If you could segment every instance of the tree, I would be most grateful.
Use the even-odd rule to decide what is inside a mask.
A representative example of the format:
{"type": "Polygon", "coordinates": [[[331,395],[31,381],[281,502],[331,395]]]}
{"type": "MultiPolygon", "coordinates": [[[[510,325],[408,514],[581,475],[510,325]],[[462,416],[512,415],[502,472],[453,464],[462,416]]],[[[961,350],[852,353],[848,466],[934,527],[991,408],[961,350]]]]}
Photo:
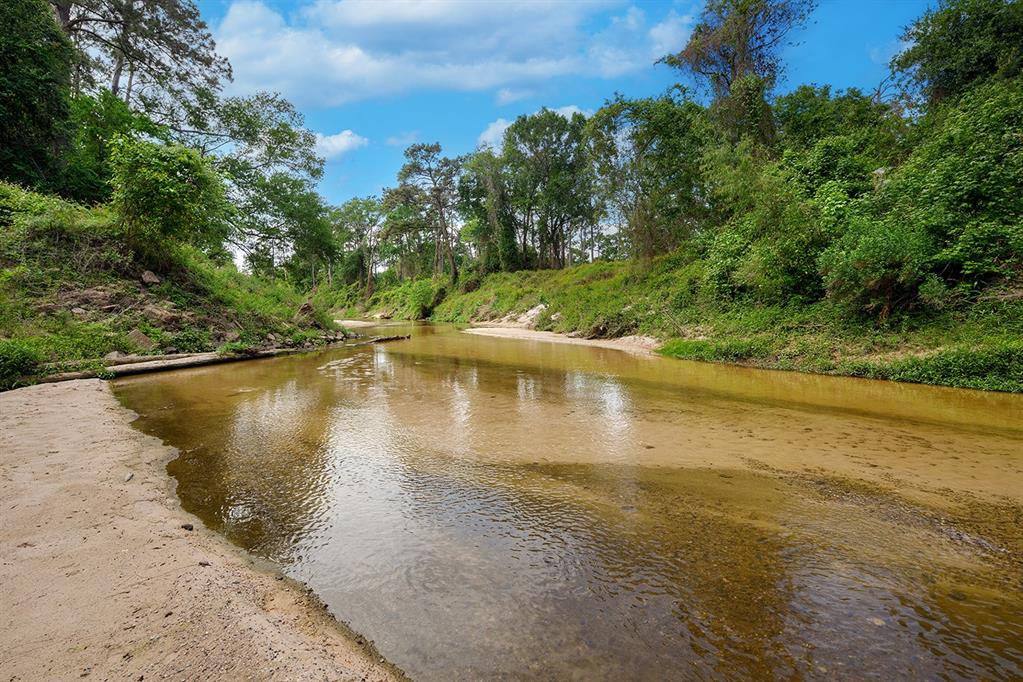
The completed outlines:
{"type": "Polygon", "coordinates": [[[689,72],[709,86],[716,99],[727,97],[740,79],[747,76],[755,76],[763,81],[770,90],[781,71],[780,52],[786,37],[792,29],[803,24],[815,6],[814,0],[710,0],[704,7],[700,19],[682,52],[662,58],[662,62],[689,72]]]}
{"type": "Polygon", "coordinates": [[[333,239],[329,237],[330,225],[326,206],[309,181],[283,173],[271,173],[254,177],[251,193],[233,198],[238,208],[231,220],[231,242],[246,253],[246,258],[253,270],[265,276],[279,275],[279,268],[292,260],[301,263],[296,275],[304,280],[306,271],[310,274],[310,281],[315,281],[317,268],[333,261],[333,239]]]}
{"type": "Polygon", "coordinates": [[[440,143],[411,145],[405,152],[406,162],[400,170],[398,176],[399,182],[417,187],[421,190],[431,210],[430,220],[435,234],[434,272],[441,272],[445,257],[452,280],[457,282],[458,270],[455,256],[454,229],[453,221],[456,216],[456,207],[458,199],[457,184],[463,159],[442,157],[440,143]]]}
{"type": "Polygon", "coordinates": [[[764,144],[773,142],[773,124],[766,98],[781,72],[780,54],[787,35],[805,22],[815,6],[814,0],[710,0],[704,8],[699,21],[682,52],[664,57],[661,61],[693,75],[697,81],[709,87],[714,99],[711,111],[721,128],[735,141],[747,136],[764,144]]]}
{"type": "Polygon", "coordinates": [[[513,271],[519,269],[522,259],[516,242],[515,223],[509,191],[509,179],[501,158],[489,149],[481,149],[467,159],[459,182],[460,210],[466,221],[467,229],[463,230],[463,236],[475,245],[482,272],[513,271]]]}
{"type": "Polygon", "coordinates": [[[220,250],[227,235],[226,215],[228,208],[222,179],[198,153],[181,145],[161,144],[117,136],[110,143],[113,191],[112,202],[129,235],[138,246],[151,249],[167,239],[188,243],[209,250],[220,250]]]}
{"type": "Polygon", "coordinates": [[[425,193],[419,186],[403,184],[396,187],[385,189],[382,198],[382,209],[385,215],[380,244],[381,260],[391,262],[398,280],[413,279],[434,268],[436,261],[436,248],[430,249],[435,231],[431,208],[425,193]],[[426,234],[432,235],[429,241],[423,239],[426,234]]]}
{"type": "Polygon", "coordinates": [[[677,89],[661,97],[636,100],[615,99],[600,109],[588,123],[588,132],[596,175],[596,186],[604,216],[616,224],[626,238],[632,256],[649,257],[674,249],[699,229],[706,212],[700,161],[708,136],[704,108],[687,98],[684,90],[677,89]]]}
{"type": "Polygon", "coordinates": [[[60,155],[67,139],[69,118],[70,70],[73,49],[66,37],[61,33],[45,3],[40,0],[10,0],[0,3],[0,23],[3,27],[3,35],[0,39],[0,178],[35,186],[52,184],[60,169],[60,155]]]}
{"type": "Polygon", "coordinates": [[[104,81],[112,93],[160,122],[172,119],[176,110],[184,103],[192,101],[200,91],[218,92],[223,81],[231,78],[230,66],[226,59],[216,54],[214,41],[194,2],[190,0],[51,0],[59,23],[82,53],[80,62],[84,67],[76,83],[78,91],[104,81]]]}
{"type": "Polygon", "coordinates": [[[117,135],[132,137],[146,136],[152,139],[168,140],[167,131],[154,123],[143,114],[132,111],[124,101],[115,96],[108,90],[102,89],[95,95],[78,95],[71,99],[71,133],[59,186],[59,192],[80,202],[97,203],[109,200],[112,191],[110,183],[112,175],[109,159],[110,154],[109,143],[117,135]]]}
{"type": "Polygon", "coordinates": [[[910,46],[894,58],[892,64],[931,104],[958,97],[975,85],[990,77],[1011,78],[1023,72],[1023,3],[1016,0],[942,0],[938,8],[926,11],[924,15],[904,30],[901,38],[910,46]]]}
{"type": "Polygon", "coordinates": [[[546,108],[531,116],[520,116],[505,132],[501,156],[507,168],[510,186],[510,202],[516,219],[521,251],[525,254],[533,247],[538,267],[559,268],[569,263],[572,236],[591,224],[595,217],[595,208],[592,201],[592,177],[584,136],[586,120],[582,114],[575,113],[569,118],[546,108]]]}
{"type": "Polygon", "coordinates": [[[335,235],[343,235],[343,243],[347,244],[350,252],[356,253],[361,267],[361,278],[365,283],[365,294],[367,298],[373,294],[378,253],[378,244],[384,219],[383,207],[379,199],[374,196],[363,198],[354,198],[341,205],[335,212],[333,218],[335,235]]]}

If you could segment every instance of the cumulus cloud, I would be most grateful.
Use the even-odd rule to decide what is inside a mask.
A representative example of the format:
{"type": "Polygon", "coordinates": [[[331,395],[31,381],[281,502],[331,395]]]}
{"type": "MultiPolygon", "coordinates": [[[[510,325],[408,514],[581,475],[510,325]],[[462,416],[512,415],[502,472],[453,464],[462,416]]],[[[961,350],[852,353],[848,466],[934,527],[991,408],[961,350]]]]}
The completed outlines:
{"type": "Polygon", "coordinates": [[[652,58],[658,59],[666,55],[680,52],[688,41],[695,23],[695,18],[692,14],[680,15],[673,10],[663,20],[650,28],[648,34],[650,41],[650,54],[652,58]]]}
{"type": "Polygon", "coordinates": [[[482,146],[493,147],[499,147],[504,133],[511,124],[511,122],[504,118],[500,118],[490,123],[478,137],[478,144],[482,146]]]}
{"type": "Polygon", "coordinates": [[[263,89],[278,90],[300,105],[331,106],[365,98],[427,88],[467,91],[495,89],[499,105],[529,97],[535,85],[562,76],[614,77],[648,66],[665,46],[685,35],[692,20],[672,12],[661,22],[651,26],[642,10],[628,6],[607,20],[603,13],[618,3],[607,0],[494,0],[490,2],[466,2],[459,0],[410,1],[316,0],[285,16],[260,0],[234,0],[215,32],[219,51],[230,59],[235,72],[234,92],[245,93],[263,89]],[[591,33],[594,20],[607,23],[603,32],[591,33]]]}
{"type": "Polygon", "coordinates": [[[355,133],[350,128],[332,135],[324,135],[316,132],[316,142],[315,149],[317,154],[328,160],[336,158],[355,149],[368,145],[369,140],[355,133]]]}
{"type": "MultiPolygon", "coordinates": [[[[496,148],[500,146],[505,132],[512,122],[504,118],[500,118],[490,123],[478,137],[477,141],[480,146],[496,148]]],[[[594,112],[588,109],[582,109],[574,104],[550,109],[566,118],[570,118],[574,114],[578,113],[587,117],[592,116],[594,112]]]]}

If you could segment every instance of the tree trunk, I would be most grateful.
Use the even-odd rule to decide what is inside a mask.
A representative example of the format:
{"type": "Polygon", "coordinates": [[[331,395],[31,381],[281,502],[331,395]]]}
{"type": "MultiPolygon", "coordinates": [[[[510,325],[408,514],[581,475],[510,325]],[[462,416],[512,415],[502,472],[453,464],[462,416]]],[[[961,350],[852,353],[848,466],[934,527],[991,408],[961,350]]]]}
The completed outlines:
{"type": "Polygon", "coordinates": [[[120,87],[120,80],[123,68],[123,55],[118,54],[115,64],[111,81],[111,85],[110,89],[112,94],[116,97],[118,96],[120,87]]]}

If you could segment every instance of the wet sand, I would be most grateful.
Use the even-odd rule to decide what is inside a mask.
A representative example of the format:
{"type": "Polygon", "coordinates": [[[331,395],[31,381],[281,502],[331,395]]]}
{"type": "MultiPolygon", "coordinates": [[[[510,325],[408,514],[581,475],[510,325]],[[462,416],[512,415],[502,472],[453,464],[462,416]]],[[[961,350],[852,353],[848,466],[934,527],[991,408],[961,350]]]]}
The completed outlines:
{"type": "Polygon", "coordinates": [[[505,326],[489,326],[473,327],[463,330],[467,333],[493,337],[508,338],[520,340],[532,340],[615,349],[632,352],[645,353],[651,353],[659,347],[662,342],[652,337],[646,336],[629,336],[610,339],[590,339],[570,336],[553,332],[535,330],[519,326],[505,326]]]}
{"type": "Polygon", "coordinates": [[[119,405],[104,381],[82,380],[26,388],[0,394],[0,557],[0,668],[8,680],[78,679],[329,680],[392,680],[402,678],[371,647],[331,617],[322,604],[301,587],[233,546],[180,509],[164,467],[175,451],[129,426],[134,414],[119,405]]]}

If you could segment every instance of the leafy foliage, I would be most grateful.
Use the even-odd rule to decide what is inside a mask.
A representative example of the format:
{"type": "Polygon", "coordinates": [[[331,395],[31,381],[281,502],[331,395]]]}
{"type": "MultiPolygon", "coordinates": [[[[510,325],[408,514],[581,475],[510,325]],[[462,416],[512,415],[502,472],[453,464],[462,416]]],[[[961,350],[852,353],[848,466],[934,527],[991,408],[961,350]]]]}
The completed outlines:
{"type": "Polygon", "coordinates": [[[930,9],[903,33],[901,39],[910,46],[894,58],[893,65],[904,73],[931,104],[958,97],[989,78],[1014,78],[1023,72],[1023,4],[1017,1],[995,0],[943,0],[937,8],[930,9]]]}
{"type": "Polygon", "coordinates": [[[112,204],[132,237],[139,243],[148,238],[169,239],[192,244],[208,249],[218,249],[227,235],[225,219],[228,208],[222,179],[196,151],[179,145],[154,143],[120,136],[111,141],[111,156],[113,193],[112,204]]]}
{"type": "Polygon", "coordinates": [[[48,6],[43,0],[18,0],[0,3],[0,24],[3,28],[3,38],[0,42],[0,179],[31,185],[47,186],[56,182],[61,166],[61,154],[66,141],[69,116],[71,44],[55,24],[48,6]]]}

